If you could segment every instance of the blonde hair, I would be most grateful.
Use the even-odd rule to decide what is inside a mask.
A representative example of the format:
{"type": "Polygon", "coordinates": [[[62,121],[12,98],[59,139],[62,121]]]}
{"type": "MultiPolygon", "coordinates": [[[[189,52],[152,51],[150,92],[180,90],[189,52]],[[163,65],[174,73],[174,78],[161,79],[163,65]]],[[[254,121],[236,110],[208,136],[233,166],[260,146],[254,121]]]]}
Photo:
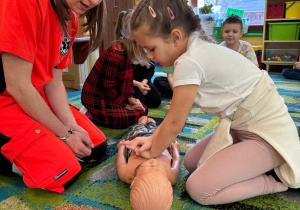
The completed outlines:
{"type": "Polygon", "coordinates": [[[139,45],[136,42],[131,36],[130,33],[130,22],[133,12],[132,10],[128,10],[127,12],[122,11],[119,15],[118,19],[122,20],[116,24],[115,30],[115,34],[116,38],[115,42],[119,42],[121,38],[123,41],[123,45],[126,51],[128,58],[133,62],[138,63],[147,67],[148,69],[150,66],[150,62],[148,58],[147,57],[146,51],[139,45]]]}
{"type": "MultiPolygon", "coordinates": [[[[101,3],[96,6],[90,10],[89,10],[82,15],[81,16],[86,21],[83,25],[84,28],[83,33],[89,32],[90,36],[90,42],[89,40],[90,47],[90,51],[94,51],[95,50],[100,46],[102,39],[103,26],[104,22],[104,18],[106,15],[106,8],[104,0],[102,0],[101,3]]],[[[62,29],[67,37],[69,37],[69,36],[68,32],[69,28],[66,22],[67,21],[74,21],[69,12],[69,7],[65,0],[58,0],[57,2],[56,0],[55,10],[58,16],[59,21],[62,29]]]]}
{"type": "MultiPolygon", "coordinates": [[[[163,171],[157,168],[162,167],[159,162],[155,159],[150,159],[149,162],[151,169],[146,171],[138,172],[131,185],[130,200],[132,206],[134,210],[168,210],[171,208],[173,200],[173,191],[172,186],[170,182],[167,177],[166,173],[163,171]]],[[[143,163],[142,165],[139,167],[143,167],[143,163]]]]}
{"type": "Polygon", "coordinates": [[[125,11],[121,11],[118,16],[116,23],[116,25],[114,31],[115,39],[118,40],[122,37],[123,21],[124,16],[128,13],[125,11]]]}

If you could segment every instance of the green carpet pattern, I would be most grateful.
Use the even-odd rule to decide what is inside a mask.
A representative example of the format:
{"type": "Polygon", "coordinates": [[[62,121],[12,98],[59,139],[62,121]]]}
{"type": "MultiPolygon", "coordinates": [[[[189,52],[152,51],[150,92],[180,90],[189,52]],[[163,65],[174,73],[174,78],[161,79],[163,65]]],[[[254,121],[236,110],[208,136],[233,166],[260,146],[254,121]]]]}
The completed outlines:
{"type": "MultiPolygon", "coordinates": [[[[82,164],[84,172],[75,183],[62,194],[50,192],[39,189],[31,189],[26,187],[19,176],[0,176],[0,209],[25,210],[47,209],[52,210],[68,210],[127,209],[131,209],[129,197],[130,193],[130,186],[119,180],[116,168],[116,156],[117,150],[116,146],[118,142],[126,137],[130,127],[126,129],[111,129],[99,127],[107,137],[108,143],[108,148],[106,156],[100,162],[82,164]]],[[[185,189],[185,184],[189,174],[184,168],[183,161],[185,153],[198,141],[206,135],[212,132],[218,123],[218,118],[214,114],[204,113],[194,105],[188,117],[184,128],[177,139],[181,146],[181,157],[182,161],[178,183],[173,187],[174,193],[174,197],[172,209],[227,209],[242,210],[247,209],[251,210],[268,209],[300,209],[300,190],[290,189],[286,192],[261,196],[234,203],[224,205],[202,206],[196,203],[190,198],[185,189]]],[[[288,107],[290,113],[299,131],[300,127],[300,82],[293,80],[287,80],[277,73],[271,73],[271,76],[275,83],[281,96],[283,97],[288,107]]],[[[163,99],[162,104],[156,109],[149,109],[149,116],[152,117],[159,123],[163,120],[169,109],[168,99],[163,99]]],[[[80,91],[68,93],[70,103],[80,108],[82,106],[80,100],[80,91]]]]}

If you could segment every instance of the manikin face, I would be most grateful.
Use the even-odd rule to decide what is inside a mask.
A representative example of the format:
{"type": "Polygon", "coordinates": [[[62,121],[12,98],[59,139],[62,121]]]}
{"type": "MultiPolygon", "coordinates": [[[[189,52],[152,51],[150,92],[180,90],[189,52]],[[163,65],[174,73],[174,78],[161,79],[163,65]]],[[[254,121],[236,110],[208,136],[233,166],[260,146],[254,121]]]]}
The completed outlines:
{"type": "Polygon", "coordinates": [[[226,40],[226,45],[234,45],[238,43],[240,38],[243,36],[243,30],[241,30],[241,25],[237,23],[226,23],[224,26],[223,24],[222,35],[223,38],[225,42],[226,40]]]}
{"type": "Polygon", "coordinates": [[[132,31],[132,35],[138,44],[144,48],[146,50],[148,58],[161,65],[166,67],[174,65],[175,60],[180,56],[179,48],[177,47],[176,46],[172,38],[164,39],[160,37],[154,37],[150,36],[146,33],[148,29],[143,25],[136,30],[132,31]]]}
{"type": "Polygon", "coordinates": [[[102,0],[66,0],[66,2],[71,10],[73,10],[75,13],[80,15],[85,13],[87,11],[93,8],[99,4],[100,4],[102,0]]]}

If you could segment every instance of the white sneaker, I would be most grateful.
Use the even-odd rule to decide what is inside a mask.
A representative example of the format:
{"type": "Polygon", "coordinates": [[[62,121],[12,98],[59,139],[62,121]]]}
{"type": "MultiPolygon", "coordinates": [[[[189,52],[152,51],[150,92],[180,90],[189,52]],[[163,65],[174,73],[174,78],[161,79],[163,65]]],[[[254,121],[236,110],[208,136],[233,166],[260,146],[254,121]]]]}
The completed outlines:
{"type": "Polygon", "coordinates": [[[89,119],[91,120],[92,118],[92,114],[88,111],[86,107],[82,106],[82,108],[80,110],[81,113],[85,114],[88,118],[89,119]]]}
{"type": "Polygon", "coordinates": [[[80,110],[81,113],[85,114],[88,110],[87,111],[86,107],[82,106],[82,108],[80,110]]]}
{"type": "Polygon", "coordinates": [[[23,174],[16,166],[14,162],[12,165],[12,172],[22,177],[23,177],[23,174]]]}

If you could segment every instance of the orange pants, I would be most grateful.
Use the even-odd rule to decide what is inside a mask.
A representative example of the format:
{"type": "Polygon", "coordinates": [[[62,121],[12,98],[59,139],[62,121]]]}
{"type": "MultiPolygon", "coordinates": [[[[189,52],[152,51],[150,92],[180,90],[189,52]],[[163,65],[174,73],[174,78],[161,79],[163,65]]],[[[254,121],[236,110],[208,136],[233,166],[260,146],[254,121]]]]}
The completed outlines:
{"type": "MultiPolygon", "coordinates": [[[[68,146],[45,127],[35,121],[23,112],[23,110],[17,104],[0,109],[0,140],[1,152],[10,162],[15,164],[19,170],[23,173],[23,180],[28,187],[35,188],[40,188],[61,193],[64,191],[66,186],[81,173],[81,167],[77,159],[74,154],[68,146]]],[[[69,105],[77,122],[77,124],[87,131],[95,147],[92,151],[93,158],[100,158],[105,154],[106,148],[106,138],[102,132],[83,114],[75,107],[71,105],[69,105]]],[[[2,163],[1,161],[0,166],[2,168],[2,163]]]]}

